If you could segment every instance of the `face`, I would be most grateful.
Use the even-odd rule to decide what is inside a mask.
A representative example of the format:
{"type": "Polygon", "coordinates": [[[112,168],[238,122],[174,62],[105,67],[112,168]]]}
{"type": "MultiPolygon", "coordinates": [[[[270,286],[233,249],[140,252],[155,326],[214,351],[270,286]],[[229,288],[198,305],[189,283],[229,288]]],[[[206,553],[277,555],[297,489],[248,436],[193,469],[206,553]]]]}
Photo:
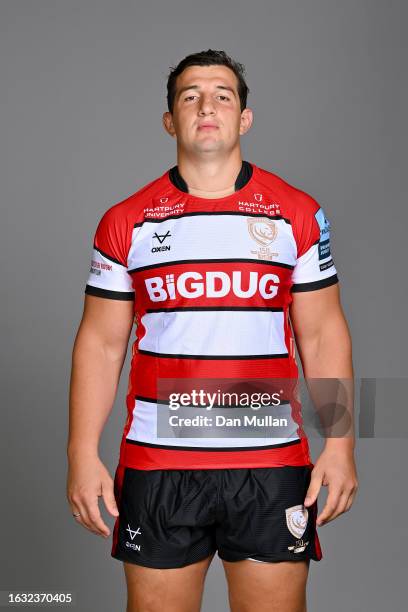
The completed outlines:
{"type": "Polygon", "coordinates": [[[239,146],[239,137],[248,131],[252,123],[252,111],[248,108],[244,109],[241,114],[237,78],[232,70],[225,66],[191,66],[187,68],[177,77],[176,90],[173,113],[165,112],[163,116],[163,123],[166,130],[171,136],[176,138],[178,148],[187,153],[204,154],[227,152],[239,146]]]}

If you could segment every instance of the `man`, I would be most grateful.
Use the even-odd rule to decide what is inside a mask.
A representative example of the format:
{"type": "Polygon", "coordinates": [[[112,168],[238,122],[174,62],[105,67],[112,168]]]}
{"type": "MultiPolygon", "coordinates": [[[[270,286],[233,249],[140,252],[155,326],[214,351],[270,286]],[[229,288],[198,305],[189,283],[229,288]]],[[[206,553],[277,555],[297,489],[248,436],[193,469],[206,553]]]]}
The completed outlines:
{"type": "Polygon", "coordinates": [[[93,532],[108,538],[110,531],[100,515],[97,498],[102,496],[109,512],[116,517],[111,555],[123,561],[128,591],[128,611],[194,612],[200,609],[205,575],[216,549],[226,572],[232,612],[256,611],[305,612],[305,592],[310,559],[320,560],[322,556],[316,529],[349,509],[357,489],[353,436],[326,438],[325,447],[313,467],[297,413],[295,397],[280,406],[294,428],[291,435],[265,437],[213,437],[203,428],[195,435],[176,437],[159,433],[170,405],[163,401],[158,380],[298,378],[292,328],[306,378],[352,379],[351,341],[339,298],[338,278],[330,252],[328,221],[316,200],[272,173],[242,159],[239,138],[250,129],[254,115],[246,105],[248,89],[244,79],[244,68],[222,52],[210,50],[186,57],[168,76],[168,111],[163,114],[164,129],[177,141],[177,165],[104,213],[97,228],[83,316],[74,346],[71,384],[67,498],[76,521],[93,532]],[[114,482],[98,456],[98,440],[112,407],[134,320],[137,324],[127,396],[127,415],[114,482]],[[318,518],[316,500],[322,485],[330,487],[327,501],[318,518]]]}

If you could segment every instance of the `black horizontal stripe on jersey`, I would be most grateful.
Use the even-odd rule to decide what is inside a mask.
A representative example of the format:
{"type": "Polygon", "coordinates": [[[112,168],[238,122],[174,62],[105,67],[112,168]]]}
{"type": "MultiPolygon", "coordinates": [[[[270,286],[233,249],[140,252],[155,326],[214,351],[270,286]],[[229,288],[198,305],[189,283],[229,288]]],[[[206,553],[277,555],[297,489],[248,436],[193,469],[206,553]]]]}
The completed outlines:
{"type": "Polygon", "coordinates": [[[165,445],[143,442],[126,438],[125,437],[126,443],[131,444],[148,447],[155,448],[174,450],[200,451],[211,452],[215,451],[216,452],[226,452],[258,450],[264,450],[289,446],[302,443],[300,438],[292,440],[288,442],[258,446],[249,446],[239,447],[235,446],[225,447],[207,447],[187,446],[165,445]]]}
{"type": "Polygon", "coordinates": [[[174,260],[170,261],[160,262],[127,270],[129,274],[150,269],[155,269],[167,266],[172,266],[182,264],[195,264],[230,263],[247,263],[261,265],[270,265],[284,268],[292,270],[295,266],[285,263],[276,261],[260,260],[252,258],[217,258],[211,259],[207,258],[199,259],[194,259],[174,260]]]}
{"type": "MultiPolygon", "coordinates": [[[[135,394],[134,399],[137,400],[145,402],[164,405],[168,405],[168,401],[156,398],[152,398],[145,396],[135,394]]],[[[236,410],[237,406],[223,406],[215,405],[212,407],[225,409],[232,408],[236,410]]],[[[278,405],[286,405],[290,403],[289,400],[282,400],[278,405]]],[[[247,378],[248,382],[251,382],[255,379],[248,379],[247,378]]],[[[244,406],[243,408],[248,408],[248,406],[244,406]]],[[[226,380],[231,381],[231,378],[226,380]]],[[[267,405],[263,407],[268,407],[267,405]]],[[[160,377],[157,378],[160,379],[160,377]]]]}
{"type": "Polygon", "coordinates": [[[108,299],[120,300],[125,301],[134,301],[135,294],[133,291],[129,292],[115,291],[97,287],[87,284],[85,289],[85,293],[91,295],[108,299]]]}
{"type": "Polygon", "coordinates": [[[98,251],[101,255],[114,263],[115,263],[122,266],[122,267],[126,267],[123,263],[116,259],[112,257],[100,249],[94,244],[93,247],[96,251],[98,251]]]}
{"type": "Polygon", "coordinates": [[[162,358],[188,359],[205,360],[251,360],[262,359],[285,358],[289,357],[288,353],[255,355],[209,355],[177,354],[161,353],[138,348],[138,353],[153,357],[162,358]]]}
{"type": "Polygon", "coordinates": [[[134,228],[140,227],[144,225],[144,223],[159,223],[170,220],[189,216],[206,215],[235,215],[249,217],[266,218],[270,220],[284,220],[287,224],[291,225],[291,220],[281,215],[269,215],[265,213],[254,213],[238,211],[191,211],[173,215],[169,214],[166,218],[161,217],[159,218],[154,217],[150,218],[146,218],[142,221],[134,224],[134,228]]]}
{"type": "Polygon", "coordinates": [[[303,283],[297,283],[293,284],[291,288],[291,292],[304,292],[317,290],[336,284],[339,280],[337,274],[335,274],[327,278],[316,281],[303,283]]]}
{"type": "Polygon", "coordinates": [[[153,308],[149,308],[144,311],[147,313],[166,312],[189,311],[260,311],[281,312],[285,311],[283,307],[272,307],[230,306],[185,306],[187,307],[179,306],[181,307],[159,308],[155,309],[153,308]]]}

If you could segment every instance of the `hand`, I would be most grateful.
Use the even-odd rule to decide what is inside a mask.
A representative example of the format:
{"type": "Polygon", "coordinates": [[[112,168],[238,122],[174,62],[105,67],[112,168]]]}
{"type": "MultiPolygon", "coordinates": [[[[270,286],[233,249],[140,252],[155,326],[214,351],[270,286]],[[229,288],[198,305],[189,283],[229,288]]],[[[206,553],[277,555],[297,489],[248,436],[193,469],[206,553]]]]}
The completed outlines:
{"type": "Polygon", "coordinates": [[[97,535],[107,538],[110,534],[110,530],[103,520],[99,510],[98,497],[103,497],[106,508],[111,515],[117,517],[119,514],[114,495],[114,482],[105,466],[97,456],[89,456],[79,454],[73,459],[69,460],[69,465],[67,483],[67,497],[73,513],[81,513],[75,520],[97,535]]]}
{"type": "Polygon", "coordinates": [[[321,486],[328,486],[328,494],[325,506],[317,518],[316,523],[319,526],[323,525],[349,510],[354,500],[358,487],[358,483],[353,451],[348,449],[334,449],[326,448],[321,454],[316,462],[311,475],[311,479],[304,503],[305,506],[311,506],[316,500],[319,494],[321,486]]]}

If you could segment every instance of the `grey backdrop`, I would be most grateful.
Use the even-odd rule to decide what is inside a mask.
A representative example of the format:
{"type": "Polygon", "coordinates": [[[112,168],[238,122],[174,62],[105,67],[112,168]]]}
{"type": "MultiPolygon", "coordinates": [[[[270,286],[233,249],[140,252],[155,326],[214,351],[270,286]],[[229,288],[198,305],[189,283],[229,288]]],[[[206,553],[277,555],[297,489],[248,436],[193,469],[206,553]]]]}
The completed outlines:
{"type": "MultiPolygon", "coordinates": [[[[356,376],[406,377],[406,191],[405,187],[407,127],[406,47],[407,5],[401,0],[264,0],[192,3],[188,1],[92,1],[2,0],[0,13],[2,314],[0,319],[2,346],[2,473],[0,589],[66,590],[76,593],[78,611],[125,609],[125,586],[122,564],[110,557],[111,542],[95,536],[73,522],[65,496],[68,381],[73,340],[81,317],[93,235],[101,213],[177,163],[175,144],[161,126],[167,71],[187,54],[211,47],[223,49],[245,64],[250,92],[248,104],[254,111],[254,125],[243,141],[243,157],[276,173],[314,196],[325,209],[333,225],[333,251],[341,282],[342,299],[353,337],[356,376]]],[[[360,439],[357,450],[361,486],[353,511],[319,530],[325,559],[312,565],[309,586],[309,611],[317,612],[402,610],[406,601],[406,439],[360,439]]],[[[113,474],[124,420],[128,358],[116,402],[102,440],[102,456],[113,474]]],[[[207,576],[203,612],[228,610],[222,565],[216,557],[207,576]]],[[[315,454],[321,445],[313,440],[315,454]]]]}

